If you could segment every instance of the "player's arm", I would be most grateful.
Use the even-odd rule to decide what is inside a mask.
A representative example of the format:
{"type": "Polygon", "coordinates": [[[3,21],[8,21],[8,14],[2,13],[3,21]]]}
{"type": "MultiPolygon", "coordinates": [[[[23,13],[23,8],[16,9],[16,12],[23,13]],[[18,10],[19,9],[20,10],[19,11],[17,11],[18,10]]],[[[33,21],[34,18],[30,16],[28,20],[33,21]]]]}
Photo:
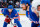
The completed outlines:
{"type": "Polygon", "coordinates": [[[39,19],[34,12],[33,13],[30,6],[29,10],[30,16],[31,17],[33,21],[39,21],[39,19]]]}
{"type": "Polygon", "coordinates": [[[14,14],[15,14],[14,18],[19,18],[19,14],[14,8],[14,14]]]}
{"type": "Polygon", "coordinates": [[[16,13],[13,19],[18,19],[19,22],[20,20],[20,18],[19,13],[16,13]]]}
{"type": "Polygon", "coordinates": [[[32,11],[38,16],[38,13],[36,8],[34,7],[32,7],[32,11]]]}
{"type": "Polygon", "coordinates": [[[4,16],[5,14],[5,10],[3,8],[1,11],[4,16]]]}
{"type": "Polygon", "coordinates": [[[15,17],[18,17],[20,15],[17,13],[16,12],[15,17]]]}
{"type": "Polygon", "coordinates": [[[1,11],[4,16],[7,16],[6,13],[5,9],[2,9],[1,11]]]}

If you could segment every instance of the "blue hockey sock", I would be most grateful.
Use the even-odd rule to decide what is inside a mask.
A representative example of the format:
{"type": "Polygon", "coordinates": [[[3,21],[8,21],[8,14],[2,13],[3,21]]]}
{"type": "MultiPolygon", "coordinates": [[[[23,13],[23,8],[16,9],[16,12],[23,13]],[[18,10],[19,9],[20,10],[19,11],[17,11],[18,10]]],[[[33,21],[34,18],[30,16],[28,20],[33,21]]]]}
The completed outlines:
{"type": "Polygon", "coordinates": [[[8,23],[4,22],[3,27],[7,27],[8,23]]]}

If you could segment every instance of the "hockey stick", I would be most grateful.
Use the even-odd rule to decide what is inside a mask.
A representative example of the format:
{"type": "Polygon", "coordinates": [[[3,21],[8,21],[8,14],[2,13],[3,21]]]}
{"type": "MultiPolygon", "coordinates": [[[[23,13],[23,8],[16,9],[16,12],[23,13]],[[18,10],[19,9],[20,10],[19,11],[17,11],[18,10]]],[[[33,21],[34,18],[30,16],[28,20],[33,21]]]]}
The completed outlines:
{"type": "Polygon", "coordinates": [[[11,23],[13,26],[17,24],[13,22],[15,21],[14,20],[15,19],[11,20],[11,23]]]}
{"type": "Polygon", "coordinates": [[[12,27],[17,27],[17,25],[18,24],[14,23],[14,19],[12,19],[10,23],[12,23],[10,24],[14,26],[12,27]]]}

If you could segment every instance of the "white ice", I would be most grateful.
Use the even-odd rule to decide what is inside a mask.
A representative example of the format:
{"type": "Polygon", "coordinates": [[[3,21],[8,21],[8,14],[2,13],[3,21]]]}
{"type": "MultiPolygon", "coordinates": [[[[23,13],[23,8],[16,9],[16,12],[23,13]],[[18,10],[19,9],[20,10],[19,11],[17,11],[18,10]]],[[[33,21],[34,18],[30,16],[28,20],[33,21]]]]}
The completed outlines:
{"type": "MultiPolygon", "coordinates": [[[[25,16],[27,15],[20,15],[20,20],[22,27],[31,27],[31,21],[29,20],[30,19],[25,16]]],[[[2,15],[0,15],[0,27],[3,27],[3,25],[5,17],[2,15]]],[[[7,27],[13,27],[10,23],[7,27]]]]}

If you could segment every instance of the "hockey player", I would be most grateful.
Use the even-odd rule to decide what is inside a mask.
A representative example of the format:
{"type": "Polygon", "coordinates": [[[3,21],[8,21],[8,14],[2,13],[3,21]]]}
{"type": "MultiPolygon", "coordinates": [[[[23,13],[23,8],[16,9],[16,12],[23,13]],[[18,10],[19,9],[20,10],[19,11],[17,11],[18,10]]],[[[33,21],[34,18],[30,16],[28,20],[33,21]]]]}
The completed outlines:
{"type": "MultiPolygon", "coordinates": [[[[5,18],[4,22],[3,27],[7,27],[7,25],[11,23],[9,22],[13,19],[14,19],[14,23],[18,24],[17,25],[18,27],[22,27],[20,23],[20,20],[18,19],[20,19],[18,14],[16,10],[14,9],[12,5],[9,5],[8,8],[2,9],[2,14],[7,17],[5,18]]],[[[15,27],[16,27],[16,25],[14,26],[15,27]]]]}
{"type": "MultiPolygon", "coordinates": [[[[26,16],[32,21],[31,27],[38,27],[39,25],[39,19],[37,15],[39,15],[35,12],[32,12],[31,9],[32,6],[30,6],[32,5],[27,3],[26,7],[27,6],[26,12],[26,16]]],[[[39,8],[36,10],[40,10],[39,8]]],[[[39,7],[39,6],[38,5],[38,7],[39,7]]],[[[24,10],[25,10],[25,9],[24,8],[24,10]]]]}
{"type": "Polygon", "coordinates": [[[40,11],[40,5],[38,5],[37,10],[36,12],[36,9],[33,13],[30,6],[29,9],[30,17],[32,20],[32,22],[31,27],[38,27],[39,25],[39,15],[37,11],[40,11]]]}
{"type": "Polygon", "coordinates": [[[39,16],[38,18],[39,15],[37,11],[40,11],[40,5],[38,5],[37,10],[36,12],[36,9],[33,13],[31,9],[31,4],[29,7],[29,4],[26,12],[26,17],[27,15],[28,19],[29,17],[32,22],[31,27],[38,27],[39,25],[39,16]]]}

